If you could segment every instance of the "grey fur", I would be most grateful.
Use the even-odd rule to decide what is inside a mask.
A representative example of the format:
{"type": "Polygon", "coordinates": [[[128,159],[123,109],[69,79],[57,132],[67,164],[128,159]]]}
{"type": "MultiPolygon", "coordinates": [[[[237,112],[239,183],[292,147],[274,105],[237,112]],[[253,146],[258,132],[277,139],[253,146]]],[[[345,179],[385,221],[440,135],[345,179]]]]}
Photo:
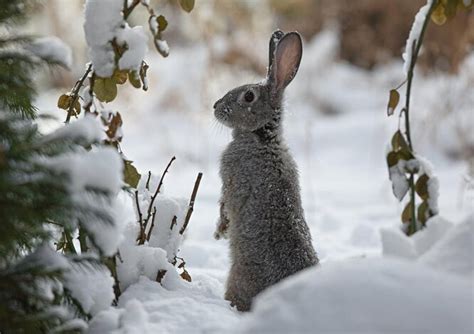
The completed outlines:
{"type": "Polygon", "coordinates": [[[241,311],[249,310],[254,296],[282,279],[318,262],[316,253],[312,245],[310,233],[304,217],[301,201],[297,167],[283,139],[281,127],[283,91],[296,74],[302,54],[302,45],[300,36],[295,32],[284,34],[280,31],[275,31],[270,40],[270,53],[268,77],[264,83],[246,85],[233,89],[214,104],[216,118],[225,125],[233,129],[233,139],[222,154],[220,172],[223,184],[222,188],[220,218],[215,235],[216,239],[227,236],[230,241],[231,268],[228,279],[225,297],[241,311]],[[246,94],[250,91],[255,96],[252,102],[246,101],[246,94]]]}

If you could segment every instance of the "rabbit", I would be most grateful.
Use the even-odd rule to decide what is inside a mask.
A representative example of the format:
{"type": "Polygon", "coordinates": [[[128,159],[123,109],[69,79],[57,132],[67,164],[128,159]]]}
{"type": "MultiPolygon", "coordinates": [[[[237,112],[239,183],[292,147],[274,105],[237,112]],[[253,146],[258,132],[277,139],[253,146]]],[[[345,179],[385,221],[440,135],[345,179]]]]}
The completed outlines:
{"type": "Polygon", "coordinates": [[[284,90],[296,75],[302,56],[302,40],[297,32],[284,33],[278,29],[271,36],[269,46],[269,66],[266,80],[260,83],[243,85],[232,90],[214,104],[214,114],[217,120],[232,129],[232,140],[222,154],[220,164],[220,175],[222,179],[222,189],[220,203],[220,216],[214,238],[229,238],[231,267],[226,286],[225,298],[240,311],[249,311],[254,297],[263,290],[286,277],[306,268],[318,264],[319,260],[313,247],[310,232],[305,220],[301,201],[297,167],[283,138],[281,124],[283,111],[282,102],[284,90]]]}

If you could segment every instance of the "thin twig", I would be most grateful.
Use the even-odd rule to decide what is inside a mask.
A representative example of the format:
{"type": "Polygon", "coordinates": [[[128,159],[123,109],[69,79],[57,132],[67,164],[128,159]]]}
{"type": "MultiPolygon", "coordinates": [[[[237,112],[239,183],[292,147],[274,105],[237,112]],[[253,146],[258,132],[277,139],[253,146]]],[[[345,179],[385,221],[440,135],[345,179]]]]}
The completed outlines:
{"type": "Polygon", "coordinates": [[[134,0],[132,4],[128,7],[127,4],[128,1],[126,0],[124,0],[124,3],[123,18],[126,20],[131,13],[140,2],[140,0],[134,0]]]}
{"type": "Polygon", "coordinates": [[[135,201],[139,218],[138,222],[140,227],[140,230],[139,235],[137,239],[137,242],[138,240],[140,245],[141,243],[144,238],[144,231],[143,222],[143,218],[139,203],[138,194],[138,190],[136,190],[135,193],[135,201]]]}
{"type": "Polygon", "coordinates": [[[164,269],[160,269],[159,271],[158,269],[156,280],[158,283],[162,283],[161,282],[165,275],[167,271],[164,269]]]}
{"type": "Polygon", "coordinates": [[[92,63],[90,63],[86,71],[81,79],[77,81],[71,93],[72,93],[72,99],[68,109],[66,121],[65,122],[66,124],[70,122],[70,118],[71,118],[74,113],[75,115],[74,106],[77,101],[78,101],[79,97],[79,92],[83,85],[85,80],[88,76],[89,74],[92,70],[92,63]]]}
{"type": "Polygon", "coordinates": [[[406,79],[402,82],[395,88],[393,89],[397,90],[403,86],[407,81],[407,79],[406,79]]]}
{"type": "Polygon", "coordinates": [[[173,228],[176,224],[177,226],[177,217],[178,216],[174,215],[171,222],[170,226],[170,230],[173,230],[173,228]]]}
{"type": "Polygon", "coordinates": [[[163,173],[161,177],[158,185],[154,194],[152,195],[150,203],[148,207],[147,213],[147,217],[145,221],[144,226],[146,228],[152,213],[152,208],[155,200],[162,186],[165,174],[167,173],[171,165],[176,158],[173,156],[169,162],[163,173]]]}
{"type": "Polygon", "coordinates": [[[194,185],[193,191],[191,197],[188,208],[184,223],[179,232],[182,235],[185,231],[188,225],[193,211],[194,205],[195,200],[200,183],[203,174],[200,172],[198,175],[194,185]]]}
{"type": "Polygon", "coordinates": [[[148,175],[145,187],[148,191],[149,189],[149,184],[151,177],[151,170],[150,172],[149,170],[148,175]]]}
{"type": "Polygon", "coordinates": [[[155,221],[156,213],[157,211],[155,206],[153,209],[152,218],[152,220],[151,225],[146,237],[146,241],[148,242],[150,240],[151,234],[155,225],[155,221]]]}

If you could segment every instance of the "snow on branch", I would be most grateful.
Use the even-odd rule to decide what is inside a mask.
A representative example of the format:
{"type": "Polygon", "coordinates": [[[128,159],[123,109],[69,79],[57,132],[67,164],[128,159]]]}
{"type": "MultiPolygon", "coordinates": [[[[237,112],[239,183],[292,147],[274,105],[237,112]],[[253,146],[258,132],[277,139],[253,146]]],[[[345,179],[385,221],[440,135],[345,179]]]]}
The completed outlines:
{"type": "Polygon", "coordinates": [[[405,51],[402,56],[404,63],[403,69],[405,74],[408,74],[409,70],[412,67],[413,53],[416,49],[419,49],[420,43],[420,38],[423,31],[424,26],[429,19],[434,0],[427,0],[427,4],[420,8],[420,9],[416,15],[410,31],[409,36],[406,42],[405,51]]]}

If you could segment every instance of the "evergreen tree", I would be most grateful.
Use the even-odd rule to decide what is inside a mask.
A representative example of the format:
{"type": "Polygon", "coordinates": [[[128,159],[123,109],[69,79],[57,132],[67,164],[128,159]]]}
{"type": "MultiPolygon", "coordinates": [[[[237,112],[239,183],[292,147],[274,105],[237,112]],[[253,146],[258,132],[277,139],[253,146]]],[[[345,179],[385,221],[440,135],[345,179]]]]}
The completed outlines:
{"type": "Polygon", "coordinates": [[[33,104],[35,89],[32,83],[33,72],[43,65],[59,64],[55,60],[40,56],[30,51],[33,38],[14,34],[13,24],[21,23],[34,2],[26,0],[0,0],[0,55],[0,301],[0,333],[80,332],[88,326],[86,322],[90,315],[81,303],[72,282],[79,266],[83,272],[104,271],[102,259],[113,254],[117,248],[113,242],[105,242],[101,235],[113,233],[115,229],[113,204],[120,181],[122,164],[118,154],[111,148],[92,147],[100,141],[103,130],[97,121],[87,117],[49,135],[42,135],[30,119],[36,117],[36,108],[33,104]],[[108,182],[97,182],[106,173],[108,182]],[[77,235],[80,241],[73,241],[77,235]],[[76,250],[79,244],[82,251],[76,250]],[[105,171],[104,160],[108,167],[105,171]]]}
{"type": "Polygon", "coordinates": [[[37,95],[31,79],[33,71],[43,67],[63,64],[56,59],[33,52],[31,47],[34,40],[33,36],[22,35],[17,33],[17,25],[26,21],[28,12],[37,6],[36,1],[30,0],[0,0],[0,109],[8,110],[20,114],[25,118],[34,118],[38,109],[32,104],[33,98],[37,95]]]}

